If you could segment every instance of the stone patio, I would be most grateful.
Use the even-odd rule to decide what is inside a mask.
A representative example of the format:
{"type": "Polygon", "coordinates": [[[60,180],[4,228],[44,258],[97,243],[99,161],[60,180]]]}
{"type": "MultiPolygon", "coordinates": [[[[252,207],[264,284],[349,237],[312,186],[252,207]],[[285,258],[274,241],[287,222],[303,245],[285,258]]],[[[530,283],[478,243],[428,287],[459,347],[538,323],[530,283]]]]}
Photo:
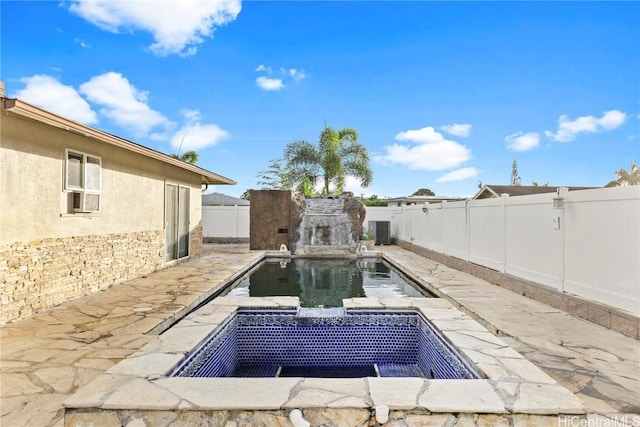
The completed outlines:
{"type": "Polygon", "coordinates": [[[539,423],[575,415],[582,416],[586,411],[578,398],[479,324],[441,298],[354,298],[343,301],[346,311],[402,310],[420,313],[467,359],[486,375],[486,379],[435,379],[380,377],[339,379],[329,378],[225,378],[171,377],[170,372],[220,325],[230,320],[240,308],[299,308],[298,297],[269,297],[255,298],[219,297],[188,316],[143,348],[107,371],[65,401],[67,426],[88,425],[97,417],[112,416],[113,422],[104,426],[115,427],[148,418],[152,411],[165,413],[166,421],[157,425],[169,426],[174,419],[196,425],[205,415],[220,420],[216,426],[228,426],[243,422],[241,413],[251,412],[253,420],[261,425],[273,415],[271,411],[301,409],[306,416],[312,416],[319,410],[330,407],[332,414],[325,413],[323,426],[371,426],[376,405],[385,405],[391,409],[390,416],[396,425],[403,425],[407,416],[433,414],[455,420],[461,413],[480,419],[488,415],[499,416],[506,423],[516,423],[524,417],[539,423]],[[359,419],[343,423],[355,413],[359,419]]]}
{"type": "MultiPolygon", "coordinates": [[[[64,426],[62,403],[78,390],[130,355],[156,339],[155,335],[264,256],[263,251],[248,251],[248,245],[206,245],[205,256],[62,305],[19,322],[5,326],[0,331],[0,358],[1,424],[9,426],[64,426]]],[[[611,425],[640,425],[640,345],[638,341],[519,295],[467,274],[459,272],[397,247],[379,248],[389,260],[416,275],[420,281],[493,332],[583,401],[593,422],[609,421],[611,425]]],[[[495,425],[486,418],[461,415],[456,418],[425,413],[407,415],[387,424],[400,426],[435,425],[495,425]]],[[[273,412],[273,425],[287,425],[286,408],[273,412]]],[[[327,417],[321,412],[311,413],[318,424],[327,417]]],[[[249,413],[244,415],[236,425],[253,422],[249,413]]],[[[535,398],[539,392],[520,389],[535,398]]],[[[324,390],[316,393],[323,395],[336,391],[324,390]]],[[[527,424],[527,419],[519,419],[519,423],[527,424]]],[[[152,415],[162,418],[162,411],[152,415]]],[[[354,420],[361,416],[354,412],[354,420]]]]}

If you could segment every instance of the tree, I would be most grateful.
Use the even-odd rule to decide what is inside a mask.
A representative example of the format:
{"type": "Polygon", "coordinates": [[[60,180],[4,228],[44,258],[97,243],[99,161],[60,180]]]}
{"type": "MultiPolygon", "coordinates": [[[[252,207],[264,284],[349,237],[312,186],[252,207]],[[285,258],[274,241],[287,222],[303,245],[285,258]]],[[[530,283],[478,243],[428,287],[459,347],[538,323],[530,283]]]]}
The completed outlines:
{"type": "Polygon", "coordinates": [[[373,174],[369,164],[369,154],[367,148],[358,142],[358,134],[356,130],[351,128],[344,128],[338,131],[330,127],[325,127],[319,136],[319,142],[317,146],[310,142],[303,140],[294,141],[285,146],[284,159],[296,183],[301,183],[307,180],[314,187],[318,180],[322,178],[322,193],[326,195],[331,194],[330,188],[333,183],[335,193],[342,193],[347,174],[353,176],[361,181],[362,187],[369,187],[373,178],[373,174]]]}
{"type": "Polygon", "coordinates": [[[171,154],[171,157],[181,160],[194,165],[197,163],[199,156],[197,152],[191,150],[184,153],[182,155],[178,154],[171,154]]]}
{"type": "Polygon", "coordinates": [[[435,196],[435,193],[431,190],[428,188],[420,188],[411,195],[414,196],[435,196]]]}
{"type": "Polygon", "coordinates": [[[268,169],[264,170],[258,172],[257,177],[259,178],[258,185],[264,190],[288,190],[294,188],[294,178],[290,168],[283,164],[283,160],[278,158],[270,160],[268,169]]]}
{"type": "Polygon", "coordinates": [[[631,162],[631,166],[629,172],[622,168],[615,172],[618,177],[618,179],[611,181],[604,186],[606,187],[613,187],[633,185],[640,185],[640,168],[634,163],[636,162],[631,162]]]}
{"type": "Polygon", "coordinates": [[[511,174],[510,185],[515,186],[520,186],[521,184],[521,179],[518,173],[518,167],[517,162],[518,161],[514,160],[512,166],[512,172],[511,174]]]}
{"type": "Polygon", "coordinates": [[[262,190],[288,190],[295,189],[307,197],[311,197],[315,195],[315,191],[308,177],[303,177],[297,184],[294,174],[288,166],[284,164],[282,159],[272,159],[269,163],[269,167],[267,170],[259,171],[257,175],[259,179],[258,184],[262,190]]]}
{"type": "Polygon", "coordinates": [[[378,195],[373,195],[371,196],[363,199],[362,202],[367,206],[387,206],[387,201],[383,199],[380,199],[378,195]]]}
{"type": "Polygon", "coordinates": [[[250,196],[250,189],[246,189],[240,197],[242,199],[250,201],[251,197],[250,196]]]}
{"type": "Polygon", "coordinates": [[[532,181],[532,186],[537,186],[548,187],[549,185],[549,183],[548,182],[543,184],[539,184],[538,182],[534,181],[532,181]]]}

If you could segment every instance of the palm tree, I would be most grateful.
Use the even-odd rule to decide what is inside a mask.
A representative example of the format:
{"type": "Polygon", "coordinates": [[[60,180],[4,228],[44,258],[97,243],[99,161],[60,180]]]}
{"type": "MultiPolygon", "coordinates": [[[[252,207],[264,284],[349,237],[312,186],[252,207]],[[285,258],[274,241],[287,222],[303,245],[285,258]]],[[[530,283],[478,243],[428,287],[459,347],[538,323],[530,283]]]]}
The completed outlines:
{"type": "Polygon", "coordinates": [[[306,179],[315,186],[319,178],[323,180],[323,188],[322,193],[326,195],[330,194],[330,185],[334,184],[336,193],[342,192],[348,174],[360,180],[363,187],[369,186],[373,178],[373,174],[369,164],[369,154],[367,148],[358,142],[358,132],[352,128],[344,128],[338,131],[330,127],[325,127],[320,135],[319,142],[317,146],[310,142],[303,140],[294,141],[285,147],[284,159],[296,182],[302,182],[306,179]]]}
{"type": "Polygon", "coordinates": [[[188,151],[184,153],[180,155],[181,154],[171,154],[172,157],[176,158],[191,164],[196,164],[198,160],[199,156],[197,152],[193,151],[188,151]]]}
{"type": "Polygon", "coordinates": [[[632,161],[631,166],[629,171],[622,169],[616,171],[616,175],[618,175],[618,179],[611,181],[604,186],[607,187],[612,187],[632,185],[640,185],[640,168],[632,161]]]}

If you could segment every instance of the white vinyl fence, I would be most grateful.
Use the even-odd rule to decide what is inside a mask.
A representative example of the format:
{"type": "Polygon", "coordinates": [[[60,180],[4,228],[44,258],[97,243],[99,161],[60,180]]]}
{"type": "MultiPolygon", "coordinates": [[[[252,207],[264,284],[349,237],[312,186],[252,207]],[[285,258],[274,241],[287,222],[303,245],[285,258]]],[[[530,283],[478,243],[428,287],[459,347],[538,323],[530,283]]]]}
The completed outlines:
{"type": "Polygon", "coordinates": [[[250,206],[202,206],[202,217],[203,239],[220,239],[237,240],[249,238],[250,206]]]}
{"type": "MultiPolygon", "coordinates": [[[[365,226],[371,221],[391,221],[391,237],[545,285],[559,291],[564,291],[640,314],[640,186],[623,187],[563,192],[563,208],[553,208],[553,198],[558,197],[556,193],[432,204],[397,207],[368,207],[365,226]]],[[[215,207],[203,206],[203,237],[226,238],[249,238],[249,206],[215,207]]]]}
{"type": "Polygon", "coordinates": [[[392,215],[394,237],[433,250],[548,286],[554,289],[571,293],[640,314],[640,186],[623,187],[563,192],[563,208],[553,208],[553,199],[557,193],[479,200],[472,200],[426,205],[397,207],[392,215]]]}

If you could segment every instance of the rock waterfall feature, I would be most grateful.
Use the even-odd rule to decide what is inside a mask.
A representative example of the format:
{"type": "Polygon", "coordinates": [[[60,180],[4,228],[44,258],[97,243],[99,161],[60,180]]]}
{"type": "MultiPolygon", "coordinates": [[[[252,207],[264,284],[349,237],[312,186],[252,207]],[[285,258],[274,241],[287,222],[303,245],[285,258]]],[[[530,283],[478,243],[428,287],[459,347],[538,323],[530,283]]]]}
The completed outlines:
{"type": "Polygon", "coordinates": [[[342,197],[334,199],[330,198],[306,199],[297,232],[297,240],[295,246],[295,255],[343,255],[355,253],[362,231],[362,224],[366,212],[363,204],[352,197],[342,197]]]}

